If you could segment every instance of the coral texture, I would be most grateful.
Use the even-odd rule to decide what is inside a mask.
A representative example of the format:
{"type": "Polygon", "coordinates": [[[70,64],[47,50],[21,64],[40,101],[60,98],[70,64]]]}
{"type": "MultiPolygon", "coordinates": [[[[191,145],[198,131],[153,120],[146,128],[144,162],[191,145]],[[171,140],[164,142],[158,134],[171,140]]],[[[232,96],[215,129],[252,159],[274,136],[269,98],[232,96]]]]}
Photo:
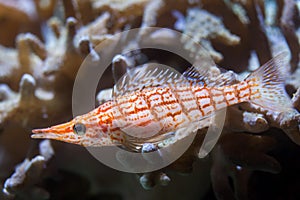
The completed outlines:
{"type": "MultiPolygon", "coordinates": [[[[46,1],[20,0],[6,1],[0,0],[0,25],[1,29],[0,34],[0,165],[1,199],[179,199],[284,199],[295,199],[299,198],[300,144],[300,58],[299,4],[292,0],[201,0],[180,0],[175,3],[171,0],[127,0],[123,1],[79,0],[50,0],[46,1]],[[167,28],[186,34],[179,39],[188,56],[195,57],[204,65],[202,52],[193,46],[192,39],[204,46],[217,64],[225,69],[234,71],[225,74],[236,77],[245,76],[283,50],[290,52],[290,62],[286,65],[290,74],[285,87],[295,109],[279,113],[248,103],[241,104],[228,108],[224,129],[216,145],[207,157],[199,159],[198,154],[208,128],[199,129],[192,144],[180,158],[170,165],[158,171],[136,175],[118,172],[103,165],[94,159],[83,147],[46,140],[37,142],[30,139],[30,133],[33,128],[46,127],[72,119],[72,92],[77,73],[83,62],[92,62],[91,67],[101,67],[98,63],[122,44],[122,50],[111,58],[111,66],[100,80],[95,101],[99,104],[111,98],[113,84],[130,68],[154,62],[165,64],[183,72],[191,64],[177,56],[161,50],[145,49],[136,49],[142,44],[155,44],[168,45],[176,42],[170,30],[166,29],[151,33],[139,31],[137,35],[122,38],[114,37],[119,33],[130,29],[151,26],[167,28]]],[[[213,65],[210,72],[215,75],[221,72],[213,65]]]]}

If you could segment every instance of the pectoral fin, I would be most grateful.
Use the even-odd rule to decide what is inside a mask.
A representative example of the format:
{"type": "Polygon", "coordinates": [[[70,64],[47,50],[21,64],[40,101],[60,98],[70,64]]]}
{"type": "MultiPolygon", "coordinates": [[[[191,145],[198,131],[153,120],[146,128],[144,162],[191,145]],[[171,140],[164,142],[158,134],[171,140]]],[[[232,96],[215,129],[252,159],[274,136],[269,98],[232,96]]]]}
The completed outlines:
{"type": "Polygon", "coordinates": [[[140,138],[136,137],[126,134],[125,140],[123,144],[122,144],[125,149],[135,152],[141,152],[144,143],[150,143],[158,147],[160,143],[161,143],[166,140],[170,139],[175,136],[173,135],[176,133],[172,132],[167,132],[169,133],[160,134],[147,138],[140,138]]]}

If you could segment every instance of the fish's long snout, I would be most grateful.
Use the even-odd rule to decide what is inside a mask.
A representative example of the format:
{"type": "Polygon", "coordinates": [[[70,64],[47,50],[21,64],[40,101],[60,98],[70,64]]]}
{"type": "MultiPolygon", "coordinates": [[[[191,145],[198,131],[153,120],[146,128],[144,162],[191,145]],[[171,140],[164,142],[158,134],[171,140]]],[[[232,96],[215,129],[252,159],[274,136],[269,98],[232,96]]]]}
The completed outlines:
{"type": "Polygon", "coordinates": [[[32,130],[32,133],[35,133],[31,136],[35,138],[35,134],[36,135],[49,132],[51,129],[52,128],[44,128],[42,129],[36,129],[32,130]]]}
{"type": "Polygon", "coordinates": [[[66,123],[50,127],[49,128],[37,129],[32,130],[32,133],[31,138],[40,139],[48,139],[63,140],[64,136],[65,135],[70,133],[73,132],[73,124],[72,122],[68,122],[66,123]]]}

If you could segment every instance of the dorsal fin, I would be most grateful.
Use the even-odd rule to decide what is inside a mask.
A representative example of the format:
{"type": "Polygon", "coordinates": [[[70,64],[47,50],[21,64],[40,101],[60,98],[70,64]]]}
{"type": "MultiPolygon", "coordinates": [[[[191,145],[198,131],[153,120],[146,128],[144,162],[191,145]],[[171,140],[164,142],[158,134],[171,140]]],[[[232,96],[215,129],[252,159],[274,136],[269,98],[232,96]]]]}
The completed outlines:
{"type": "Polygon", "coordinates": [[[169,67],[165,65],[154,63],[150,63],[145,65],[143,65],[132,69],[122,76],[119,81],[115,84],[113,96],[115,97],[123,95],[130,92],[136,91],[140,91],[141,89],[153,86],[163,86],[172,83],[177,83],[187,81],[180,73],[173,68],[169,67]]]}
{"type": "Polygon", "coordinates": [[[216,87],[220,86],[229,85],[236,81],[236,75],[231,71],[226,71],[225,69],[221,69],[225,73],[221,73],[220,67],[212,66],[210,68],[204,67],[205,68],[197,67],[193,66],[193,67],[187,69],[183,74],[184,77],[188,80],[194,83],[198,84],[202,84],[206,86],[212,87],[216,87]]]}
{"type": "Polygon", "coordinates": [[[166,85],[170,83],[191,83],[205,85],[211,87],[215,87],[227,85],[232,84],[232,82],[236,80],[235,74],[233,72],[229,71],[225,73],[221,73],[221,71],[227,71],[216,66],[215,64],[211,59],[205,55],[203,55],[200,60],[195,62],[195,63],[192,67],[187,69],[183,74],[181,74],[173,68],[161,64],[155,63],[147,63],[147,64],[129,69],[127,68],[126,72],[116,83],[113,89],[113,96],[116,97],[133,91],[137,91],[147,87],[154,86],[162,86],[166,85]]]}
{"type": "Polygon", "coordinates": [[[191,67],[192,68],[188,68],[183,74],[184,77],[186,77],[186,79],[192,82],[199,83],[205,85],[206,85],[208,81],[207,78],[207,74],[208,76],[207,72],[203,73],[199,73],[199,71],[195,69],[197,68],[191,67]]]}

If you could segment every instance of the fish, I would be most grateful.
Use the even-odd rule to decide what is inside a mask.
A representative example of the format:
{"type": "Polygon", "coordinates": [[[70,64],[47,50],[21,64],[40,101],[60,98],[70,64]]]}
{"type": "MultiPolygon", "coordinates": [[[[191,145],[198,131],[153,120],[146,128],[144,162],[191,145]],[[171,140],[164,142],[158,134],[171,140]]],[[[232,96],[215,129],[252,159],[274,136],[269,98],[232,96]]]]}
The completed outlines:
{"type": "Polygon", "coordinates": [[[245,102],[249,102],[263,108],[277,112],[283,112],[292,108],[292,103],[284,88],[284,83],[288,73],[286,62],[288,53],[284,52],[279,54],[250,74],[243,80],[233,84],[231,79],[223,74],[213,80],[209,78],[209,69],[204,67],[193,66],[183,73],[177,73],[170,68],[162,67],[143,67],[130,74],[125,74],[114,87],[114,98],[105,102],[93,110],[85,114],[76,117],[68,122],[46,128],[36,129],[32,130],[32,138],[57,140],[87,147],[116,146],[121,146],[134,151],[140,150],[142,144],[149,143],[157,145],[168,139],[176,136],[178,129],[184,134],[180,138],[186,137],[189,132],[194,132],[199,128],[198,124],[205,119],[211,116],[216,112],[224,108],[245,102]]]}

